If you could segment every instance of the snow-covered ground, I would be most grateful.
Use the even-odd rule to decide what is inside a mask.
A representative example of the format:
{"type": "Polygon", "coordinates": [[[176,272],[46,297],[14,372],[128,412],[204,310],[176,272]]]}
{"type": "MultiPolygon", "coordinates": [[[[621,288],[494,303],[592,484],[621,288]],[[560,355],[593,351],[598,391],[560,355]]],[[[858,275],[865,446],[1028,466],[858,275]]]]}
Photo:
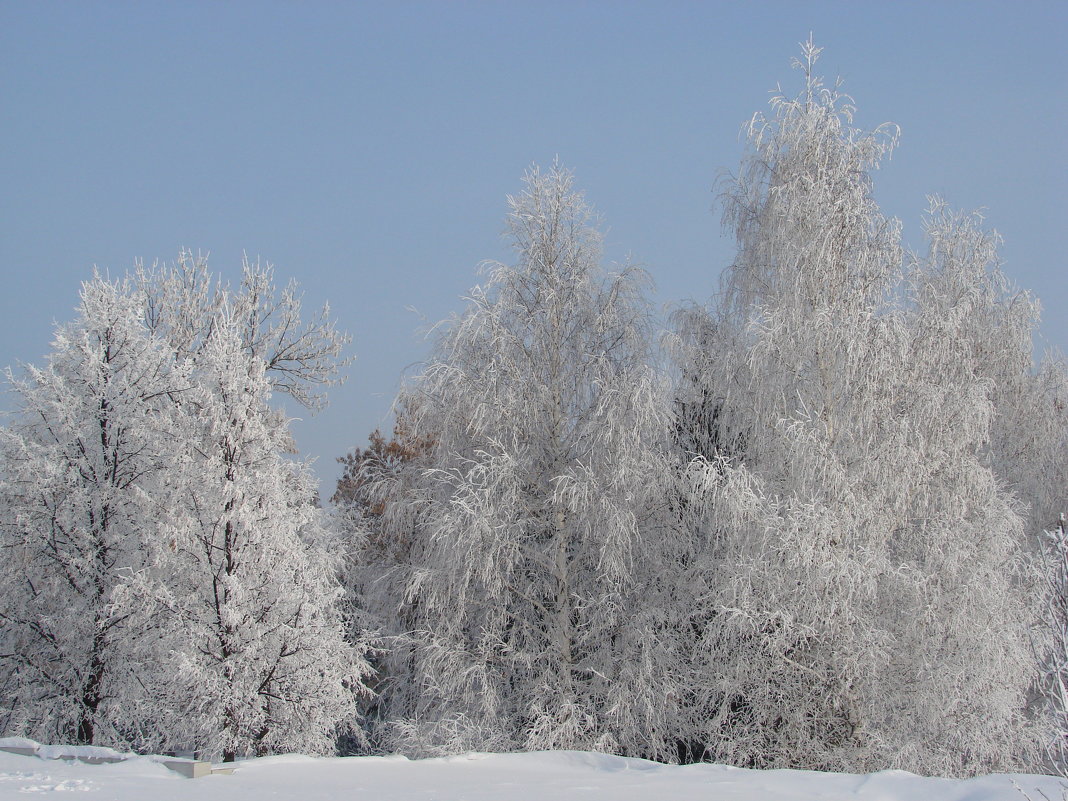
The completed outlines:
{"type": "Polygon", "coordinates": [[[616,801],[767,801],[835,800],[898,801],[1024,801],[1025,796],[1014,787],[1014,782],[1035,801],[1061,799],[1061,782],[1054,777],[1029,775],[997,775],[968,780],[931,779],[900,771],[887,771],[865,776],[797,771],[753,771],[717,765],[668,766],[646,761],[580,752],[546,752],[519,754],[471,754],[457,757],[411,761],[401,757],[314,758],[291,755],[239,761],[235,773],[187,780],[150,757],[136,757],[114,764],[89,764],[57,758],[76,749],[44,748],[41,756],[24,756],[0,751],[0,800],[69,792],[88,793],[102,801],[166,801],[173,799],[204,801],[260,801],[264,799],[293,799],[300,801],[593,801],[601,799],[616,801]]]}

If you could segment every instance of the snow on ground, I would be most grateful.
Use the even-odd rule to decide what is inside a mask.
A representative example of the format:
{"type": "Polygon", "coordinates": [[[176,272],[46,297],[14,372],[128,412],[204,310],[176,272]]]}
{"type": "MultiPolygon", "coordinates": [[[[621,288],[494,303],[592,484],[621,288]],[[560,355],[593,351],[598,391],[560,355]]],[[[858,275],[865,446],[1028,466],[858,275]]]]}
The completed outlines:
{"type": "MultiPolygon", "coordinates": [[[[717,765],[668,766],[646,761],[581,752],[562,751],[519,754],[472,754],[456,757],[410,761],[402,757],[314,758],[292,755],[238,761],[235,774],[185,779],[149,757],[133,757],[121,763],[96,765],[0,752],[0,800],[74,792],[99,801],[264,801],[271,798],[301,801],[600,801],[803,801],[1025,801],[1025,796],[1012,786],[1014,781],[1035,800],[1061,801],[1061,782],[1054,777],[1029,775],[997,775],[968,780],[931,779],[900,771],[886,771],[866,776],[798,771],[753,771],[717,765]]],[[[53,749],[48,754],[72,753],[74,749],[53,749]]]]}

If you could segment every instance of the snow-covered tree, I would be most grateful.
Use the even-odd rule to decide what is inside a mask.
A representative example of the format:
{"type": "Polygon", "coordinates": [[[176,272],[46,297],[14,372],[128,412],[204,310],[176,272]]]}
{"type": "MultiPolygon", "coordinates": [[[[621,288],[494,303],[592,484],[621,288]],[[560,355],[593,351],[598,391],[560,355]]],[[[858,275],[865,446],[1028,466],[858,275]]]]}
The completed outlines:
{"type": "Polygon", "coordinates": [[[130,733],[130,707],[143,695],[131,651],[143,632],[128,623],[133,610],[114,607],[116,593],[128,576],[156,564],[164,547],[157,522],[168,515],[160,488],[172,466],[176,440],[173,411],[178,398],[190,389],[189,376],[171,352],[148,333],[128,282],[111,282],[97,277],[83,285],[76,321],[58,329],[45,367],[27,367],[21,377],[8,372],[8,383],[19,408],[9,426],[0,431],[0,624],[0,720],[6,733],[27,735],[45,741],[122,744],[130,733]]]}
{"type": "Polygon", "coordinates": [[[315,484],[306,466],[283,456],[291,440],[287,418],[269,406],[270,389],[265,361],[250,354],[243,336],[243,322],[229,314],[224,302],[194,360],[196,389],[182,399],[185,449],[172,477],[176,515],[162,524],[172,546],[161,571],[144,575],[130,594],[151,597],[165,613],[159,641],[150,646],[167,654],[162,664],[170,679],[156,684],[155,700],[170,718],[156,747],[189,746],[226,755],[299,750],[305,753],[331,753],[337,735],[356,721],[355,697],[368,670],[363,650],[345,642],[338,567],[340,554],[315,499],[315,484]]]}
{"type": "Polygon", "coordinates": [[[650,319],[642,291],[644,275],[633,267],[608,276],[600,268],[601,238],[570,173],[556,166],[527,173],[525,191],[510,200],[509,228],[518,261],[512,266],[490,264],[486,285],[473,289],[466,312],[445,324],[426,370],[401,393],[412,434],[431,443],[430,453],[379,484],[381,496],[405,500],[390,504],[378,524],[395,527],[385,536],[411,542],[399,616],[406,626],[408,647],[396,647],[389,666],[395,677],[389,700],[396,746],[424,754],[480,749],[582,748],[673,758],[680,698],[673,582],[664,574],[676,541],[669,531],[663,484],[671,472],[661,448],[668,429],[660,380],[650,361],[650,319]]]}
{"type": "Polygon", "coordinates": [[[856,130],[850,99],[821,83],[812,70],[819,51],[810,42],[804,48],[805,90],[796,98],[775,97],[770,119],[758,114],[749,126],[750,153],[724,193],[725,221],[737,235],[738,249],[713,312],[691,308],[680,315],[680,443],[693,457],[686,505],[704,542],[701,639],[694,661],[709,757],[742,764],[864,770],[892,766],[922,771],[962,773],[1017,764],[1029,743],[1023,708],[1033,665],[1027,645],[1028,592],[1020,565],[1021,521],[1013,497],[997,482],[987,459],[994,405],[992,380],[956,359],[969,325],[979,326],[970,299],[945,291],[937,276],[953,270],[946,254],[973,244],[968,226],[931,224],[932,249],[912,293],[906,290],[898,223],[883,216],[872,196],[871,173],[895,144],[896,129],[856,130]]]}
{"type": "MultiPolygon", "coordinates": [[[[1046,611],[1034,643],[1042,667],[1040,686],[1049,704],[1048,728],[1054,730],[1047,742],[1049,763],[1062,773],[1068,770],[1068,694],[1065,689],[1068,678],[1068,587],[1066,580],[1064,516],[1068,510],[1068,462],[1063,458],[1068,446],[1068,370],[1061,359],[1051,354],[1036,368],[1032,360],[1039,305],[1030,295],[1013,288],[998,266],[998,235],[982,230],[982,217],[951,212],[941,200],[934,198],[926,228],[931,244],[927,259],[918,260],[911,271],[912,295],[915,303],[914,344],[921,346],[914,365],[946,388],[980,380],[986,382],[990,420],[983,462],[991,467],[1000,485],[1011,490],[1023,522],[1022,545],[1045,569],[1046,611]]],[[[936,454],[953,448],[953,430],[934,443],[936,454]]],[[[927,455],[924,462],[937,467],[941,459],[927,455]]]]}
{"type": "MultiPolygon", "coordinates": [[[[942,715],[926,717],[910,731],[908,757],[921,767],[961,773],[1026,765],[1033,758],[1035,739],[1024,709],[1034,680],[1034,661],[1028,637],[1039,602],[1032,557],[1037,532],[1026,532],[1031,482],[1014,482],[1003,473],[1007,430],[1024,431],[1038,419],[1013,419],[1024,410],[1014,393],[1032,383],[1031,336],[1037,319],[1034,304],[1026,294],[1009,293],[996,264],[996,237],[980,230],[977,217],[950,212],[936,200],[925,223],[929,254],[910,272],[904,385],[896,394],[900,426],[894,444],[904,456],[900,469],[909,471],[891,500],[900,520],[889,542],[902,578],[885,599],[898,601],[894,632],[902,648],[891,665],[903,680],[901,693],[912,706],[937,706],[949,710],[942,715]]],[[[907,736],[903,726],[895,736],[907,736]]]]}
{"type": "Polygon", "coordinates": [[[174,576],[139,587],[168,611],[172,651],[182,663],[167,706],[178,714],[173,725],[166,728],[169,745],[194,742],[209,751],[262,753],[287,748],[324,752],[355,722],[355,701],[368,671],[362,630],[349,624],[338,581],[342,552],[317,504],[309,469],[281,456],[294,449],[287,418],[268,404],[272,389],[315,411],[326,402],[319,388],[338,382],[346,336],[338,331],[326,307],[309,320],[304,320],[301,297],[294,282],[278,291],[271,267],[244,261],[241,282],[232,288],[212,275],[205,259],[183,251],[176,263],[137,270],[147,326],[193,365],[199,393],[182,406],[191,423],[182,474],[174,482],[183,514],[174,521],[174,576]],[[341,639],[348,627],[352,645],[341,639]],[[212,646],[200,644],[207,633],[212,646]]]}
{"type": "Polygon", "coordinates": [[[288,750],[323,753],[356,721],[356,705],[368,668],[359,632],[346,644],[347,622],[339,576],[340,549],[318,504],[309,468],[285,455],[293,450],[287,417],[269,405],[272,386],[315,408],[322,400],[315,387],[336,380],[338,351],[345,342],[326,315],[302,325],[299,298],[292,285],[277,297],[269,270],[248,265],[236,291],[215,282],[203,262],[184,257],[179,264],[113,283],[97,278],[84,286],[77,322],[59,329],[47,367],[8,378],[20,407],[13,424],[0,432],[0,673],[4,732],[47,740],[91,742],[157,749],[195,747],[226,754],[288,750]]]}

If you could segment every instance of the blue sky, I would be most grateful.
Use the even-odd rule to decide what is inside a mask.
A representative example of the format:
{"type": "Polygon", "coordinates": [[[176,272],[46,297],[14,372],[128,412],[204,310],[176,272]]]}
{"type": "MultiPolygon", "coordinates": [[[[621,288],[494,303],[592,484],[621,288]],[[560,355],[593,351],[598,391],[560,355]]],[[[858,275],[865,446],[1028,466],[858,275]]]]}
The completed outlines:
{"type": "Polygon", "coordinates": [[[739,129],[779,85],[793,93],[800,79],[788,66],[810,31],[823,50],[822,74],[842,77],[864,127],[892,120],[903,129],[899,149],[874,179],[883,211],[902,219],[908,243],[918,247],[926,195],[938,192],[957,208],[985,208],[988,223],[1004,235],[1004,270],[1043,300],[1045,337],[1068,352],[1063,310],[1068,303],[1068,4],[1033,2],[348,2],[0,2],[0,263],[8,290],[0,300],[0,365],[39,361],[48,349],[54,321],[67,321],[93,264],[119,275],[138,260],[172,259],[181,247],[210,252],[213,268],[236,278],[243,252],[275,263],[279,277],[299,280],[312,307],[329,301],[357,356],[346,385],[333,391],[329,410],[295,424],[299,446],[315,457],[328,495],[336,472],[333,460],[387,421],[401,374],[427,355],[422,329],[461,308],[481,260],[509,257],[501,237],[506,195],[517,191],[525,168],[560,157],[606,221],[608,259],[640,261],[656,280],[660,305],[709,297],[733,244],[722,234],[711,188],[718,174],[736,167],[743,150],[739,129]]]}

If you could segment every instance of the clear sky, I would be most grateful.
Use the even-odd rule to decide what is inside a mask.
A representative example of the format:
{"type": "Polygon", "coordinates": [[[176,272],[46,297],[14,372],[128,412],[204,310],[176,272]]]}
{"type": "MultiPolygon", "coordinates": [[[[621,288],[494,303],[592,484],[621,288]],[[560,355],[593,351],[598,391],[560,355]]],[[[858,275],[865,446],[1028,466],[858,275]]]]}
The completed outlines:
{"type": "Polygon", "coordinates": [[[518,190],[525,167],[559,157],[606,220],[608,259],[642,262],[658,284],[658,304],[708,299],[733,247],[720,228],[711,188],[719,172],[735,168],[743,151],[739,126],[761,109],[778,83],[793,94],[800,78],[788,65],[811,30],[824,51],[820,70],[855,98],[862,127],[893,120],[903,129],[899,149],[874,179],[883,211],[902,219],[909,244],[918,247],[925,196],[936,192],[961,209],[985,208],[988,222],[1004,235],[1004,271],[1043,300],[1045,338],[1068,352],[1068,3],[1060,2],[512,2],[0,2],[0,264],[6,290],[0,298],[0,365],[39,361],[48,350],[54,321],[70,320],[80,284],[98,266],[119,275],[138,260],[172,259],[181,247],[210,252],[213,268],[236,279],[243,251],[275,263],[279,277],[299,280],[312,307],[329,301],[357,356],[346,385],[333,391],[329,410],[295,424],[298,443],[317,463],[328,496],[337,472],[333,460],[384,425],[403,370],[414,370],[429,349],[420,331],[457,310],[483,259],[509,257],[502,234],[506,195],[518,190]]]}

